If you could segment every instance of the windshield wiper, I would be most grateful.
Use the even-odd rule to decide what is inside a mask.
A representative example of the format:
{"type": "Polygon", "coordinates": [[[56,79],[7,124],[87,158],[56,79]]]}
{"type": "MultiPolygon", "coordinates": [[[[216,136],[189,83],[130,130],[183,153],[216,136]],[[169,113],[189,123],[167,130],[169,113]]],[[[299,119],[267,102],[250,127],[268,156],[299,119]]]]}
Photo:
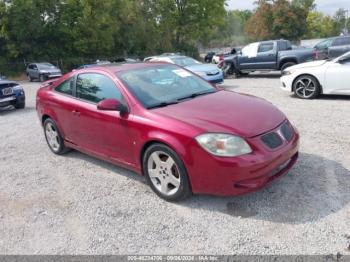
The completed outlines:
{"type": "Polygon", "coordinates": [[[149,109],[163,107],[165,107],[169,105],[176,104],[179,102],[176,100],[173,101],[166,101],[155,104],[148,107],[146,108],[149,109]]]}
{"type": "Polygon", "coordinates": [[[214,90],[208,90],[206,91],[193,93],[187,96],[177,99],[177,101],[181,101],[187,99],[193,98],[204,95],[213,93],[217,92],[214,90]]]}

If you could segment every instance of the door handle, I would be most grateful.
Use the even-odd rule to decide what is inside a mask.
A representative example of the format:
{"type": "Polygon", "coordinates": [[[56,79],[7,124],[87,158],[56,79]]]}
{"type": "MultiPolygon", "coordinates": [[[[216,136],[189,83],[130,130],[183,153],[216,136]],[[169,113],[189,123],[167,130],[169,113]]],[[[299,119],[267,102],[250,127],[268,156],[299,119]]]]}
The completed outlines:
{"type": "Polygon", "coordinates": [[[80,116],[80,112],[78,110],[74,110],[72,111],[73,115],[78,116],[80,116]]]}

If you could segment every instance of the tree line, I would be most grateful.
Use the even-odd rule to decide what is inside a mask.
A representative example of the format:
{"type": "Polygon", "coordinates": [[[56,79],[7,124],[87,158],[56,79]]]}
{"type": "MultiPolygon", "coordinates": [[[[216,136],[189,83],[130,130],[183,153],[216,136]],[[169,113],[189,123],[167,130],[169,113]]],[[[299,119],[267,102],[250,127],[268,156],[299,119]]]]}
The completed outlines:
{"type": "Polygon", "coordinates": [[[4,64],[8,64],[14,61],[63,61],[66,70],[89,60],[127,56],[134,57],[141,57],[166,52],[181,52],[194,56],[198,55],[198,46],[207,46],[242,45],[250,41],[281,38],[297,41],[302,38],[320,38],[338,35],[344,27],[350,28],[350,23],[346,17],[346,10],[341,9],[333,16],[325,15],[316,11],[314,0],[256,0],[255,10],[235,11],[226,11],[226,0],[86,0],[0,0],[0,70],[4,71],[4,64]]]}
{"type": "Polygon", "coordinates": [[[350,21],[347,17],[349,10],[345,10],[341,8],[333,15],[326,15],[316,10],[316,5],[314,0],[259,0],[254,3],[256,7],[253,11],[247,10],[241,11],[237,10],[227,11],[225,16],[224,23],[218,26],[215,35],[215,39],[210,42],[210,46],[216,46],[221,44],[222,46],[233,45],[241,45],[251,41],[257,41],[282,38],[297,42],[302,39],[326,38],[340,35],[346,29],[350,33],[350,21]]]}

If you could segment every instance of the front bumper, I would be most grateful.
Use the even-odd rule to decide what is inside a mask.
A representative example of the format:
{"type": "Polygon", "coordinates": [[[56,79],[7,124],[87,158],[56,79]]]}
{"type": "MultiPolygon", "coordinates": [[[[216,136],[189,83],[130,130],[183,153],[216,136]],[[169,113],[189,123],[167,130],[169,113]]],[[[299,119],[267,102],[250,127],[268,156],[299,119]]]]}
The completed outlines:
{"type": "Polygon", "coordinates": [[[57,78],[62,76],[62,74],[52,74],[46,73],[48,74],[44,74],[47,79],[57,78]]]}
{"type": "Polygon", "coordinates": [[[285,75],[280,78],[281,84],[281,89],[285,91],[292,92],[293,90],[293,82],[295,78],[293,77],[295,76],[289,75],[285,75]]]}
{"type": "Polygon", "coordinates": [[[205,79],[205,80],[215,84],[219,84],[224,82],[224,77],[222,72],[221,72],[216,75],[206,75],[202,77],[205,79]]]}
{"type": "Polygon", "coordinates": [[[0,107],[5,107],[11,105],[23,103],[25,102],[25,95],[24,91],[15,91],[13,95],[4,97],[0,97],[0,107]]]}
{"type": "Polygon", "coordinates": [[[294,133],[292,139],[288,142],[286,141],[281,147],[274,150],[269,149],[261,142],[261,137],[249,138],[247,141],[253,149],[253,153],[237,157],[215,157],[204,150],[194,141],[191,146],[191,156],[196,156],[186,161],[186,165],[190,180],[193,193],[223,196],[228,196],[244,194],[258,190],[287,173],[293,166],[296,162],[298,157],[299,143],[299,133],[294,129],[294,133]]]}

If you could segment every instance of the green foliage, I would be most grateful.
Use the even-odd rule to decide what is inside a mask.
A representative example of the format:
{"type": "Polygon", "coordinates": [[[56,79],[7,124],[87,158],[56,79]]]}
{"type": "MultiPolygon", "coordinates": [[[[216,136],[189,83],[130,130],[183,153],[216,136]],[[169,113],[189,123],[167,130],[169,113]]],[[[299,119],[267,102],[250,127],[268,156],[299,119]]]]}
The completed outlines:
{"type": "Polygon", "coordinates": [[[102,59],[123,56],[136,56],[140,57],[161,52],[181,51],[197,55],[197,43],[207,43],[217,26],[223,23],[224,0],[102,0],[0,0],[0,56],[3,60],[12,61],[23,61],[42,60],[63,62],[68,69],[72,66],[86,62],[87,58],[92,59],[102,59]]]}
{"type": "Polygon", "coordinates": [[[310,12],[307,18],[307,32],[305,35],[306,38],[323,38],[330,37],[335,35],[334,30],[334,20],[329,16],[323,14],[319,12],[313,11],[314,12],[310,12]]]}
{"type": "Polygon", "coordinates": [[[258,6],[256,11],[252,17],[248,21],[246,27],[246,31],[250,38],[254,40],[276,39],[283,38],[293,40],[298,40],[307,32],[307,20],[308,14],[313,7],[314,9],[314,0],[295,0],[291,1],[285,0],[261,0],[257,2],[258,6]]]}

